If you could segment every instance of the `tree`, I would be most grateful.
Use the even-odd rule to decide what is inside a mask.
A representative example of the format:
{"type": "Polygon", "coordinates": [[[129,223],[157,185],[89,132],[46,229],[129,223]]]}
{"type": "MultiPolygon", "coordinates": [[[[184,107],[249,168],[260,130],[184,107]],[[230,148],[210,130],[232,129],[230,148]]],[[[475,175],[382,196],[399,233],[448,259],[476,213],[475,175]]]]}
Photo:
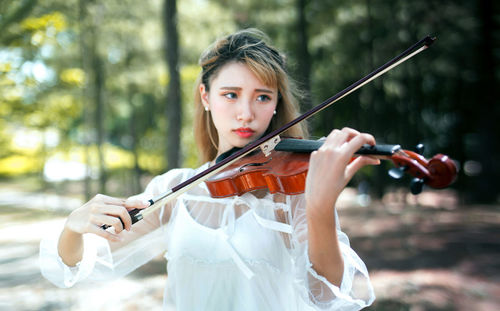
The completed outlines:
{"type": "Polygon", "coordinates": [[[165,113],[168,121],[167,140],[167,157],[168,169],[179,167],[181,163],[180,161],[181,149],[180,140],[182,116],[182,111],[181,90],[179,68],[179,48],[177,28],[177,15],[176,0],[165,0],[164,5],[164,17],[163,17],[165,33],[165,50],[169,73],[169,80],[166,104],[166,109],[165,113]]]}
{"type": "Polygon", "coordinates": [[[19,1],[16,3],[10,3],[4,2],[0,4],[0,10],[6,14],[2,14],[2,18],[0,21],[0,29],[3,29],[0,33],[0,41],[2,45],[6,46],[10,44],[14,41],[20,39],[22,36],[22,32],[17,31],[17,29],[12,30],[13,26],[17,26],[20,21],[21,21],[29,15],[37,4],[37,0],[27,0],[23,1],[19,1]]]}
{"type": "Polygon", "coordinates": [[[297,0],[297,26],[298,40],[296,44],[296,51],[298,66],[298,75],[299,79],[302,83],[302,88],[307,96],[304,96],[302,105],[305,109],[309,109],[313,107],[310,92],[311,58],[308,47],[309,41],[308,30],[307,13],[306,8],[308,0],[297,0]]]}
{"type": "Polygon", "coordinates": [[[85,68],[89,81],[90,98],[93,105],[94,116],[93,117],[98,157],[99,179],[99,193],[106,193],[107,171],[104,157],[103,144],[105,140],[104,120],[105,116],[105,65],[102,59],[99,48],[100,42],[100,33],[101,31],[99,26],[102,22],[104,12],[102,10],[103,4],[95,0],[89,2],[82,0],[80,7],[82,11],[81,35],[84,46],[87,50],[81,54],[84,59],[83,63],[87,65],[85,68]],[[85,11],[91,9],[91,14],[85,11]]]}

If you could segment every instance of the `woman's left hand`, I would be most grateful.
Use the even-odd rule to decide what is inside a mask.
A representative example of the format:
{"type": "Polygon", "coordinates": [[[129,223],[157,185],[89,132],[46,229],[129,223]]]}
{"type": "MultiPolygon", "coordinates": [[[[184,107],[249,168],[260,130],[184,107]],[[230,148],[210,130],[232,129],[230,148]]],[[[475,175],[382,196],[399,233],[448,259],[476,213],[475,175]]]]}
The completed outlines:
{"type": "Polygon", "coordinates": [[[369,134],[359,132],[350,128],[344,128],[341,130],[334,130],[329,134],[324,143],[318,150],[311,153],[305,191],[306,202],[309,216],[331,219],[333,208],[340,194],[356,172],[365,165],[376,165],[380,163],[380,160],[367,156],[360,156],[352,161],[351,160],[355,152],[361,148],[363,144],[375,145],[375,140],[373,136],[369,134]]]}

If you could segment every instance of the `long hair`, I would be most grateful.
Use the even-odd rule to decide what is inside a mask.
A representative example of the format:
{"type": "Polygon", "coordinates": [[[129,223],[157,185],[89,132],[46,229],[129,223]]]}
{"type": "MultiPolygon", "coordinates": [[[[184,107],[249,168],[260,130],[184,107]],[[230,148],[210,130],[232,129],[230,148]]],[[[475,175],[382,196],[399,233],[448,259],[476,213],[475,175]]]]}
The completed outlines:
{"type": "MultiPolygon", "coordinates": [[[[286,70],[285,57],[274,48],[266,43],[267,37],[261,31],[254,29],[246,29],[216,40],[201,56],[199,61],[202,71],[198,77],[196,84],[194,98],[195,109],[194,124],[194,134],[202,162],[206,162],[214,159],[218,152],[218,134],[210,113],[204,110],[199,89],[201,83],[205,84],[205,88],[209,93],[211,80],[216,76],[223,66],[231,62],[239,62],[245,64],[263,84],[270,86],[277,86],[278,94],[278,100],[276,108],[276,113],[273,117],[267,131],[272,131],[277,129],[296,118],[299,113],[297,99],[299,95],[294,82],[290,79],[286,70]]],[[[298,124],[285,131],[284,136],[307,138],[307,128],[305,124],[298,124]]]]}

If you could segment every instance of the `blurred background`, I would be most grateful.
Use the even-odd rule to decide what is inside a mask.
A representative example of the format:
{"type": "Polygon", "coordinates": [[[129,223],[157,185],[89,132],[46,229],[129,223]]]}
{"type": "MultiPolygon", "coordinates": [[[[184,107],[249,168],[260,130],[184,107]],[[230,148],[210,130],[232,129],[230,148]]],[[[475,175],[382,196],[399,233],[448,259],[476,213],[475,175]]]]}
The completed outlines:
{"type": "Polygon", "coordinates": [[[255,27],[266,32],[275,46],[286,54],[290,72],[304,93],[300,106],[303,111],[329,98],[430,33],[438,39],[430,48],[310,119],[308,125],[313,138],[325,136],[334,128],[350,127],[373,134],[379,143],[397,144],[412,150],[422,142],[427,159],[440,152],[454,159],[460,171],[453,186],[439,191],[426,188],[417,197],[409,193],[410,176],[396,181],[387,175],[391,162],[359,172],[344,193],[338,208],[343,228],[351,237],[352,245],[368,265],[378,298],[370,310],[491,310],[499,308],[500,203],[498,159],[500,135],[498,95],[500,72],[499,1],[487,0],[464,1],[276,0],[260,1],[248,0],[143,0],[43,0],[0,1],[0,250],[0,310],[102,310],[108,308],[120,310],[160,309],[166,273],[164,260],[160,258],[122,280],[60,291],[41,277],[36,260],[41,235],[61,227],[67,214],[98,193],[124,197],[141,192],[152,177],[175,167],[195,167],[199,166],[192,130],[193,86],[200,69],[196,63],[201,52],[216,38],[242,28],[255,27]]]}

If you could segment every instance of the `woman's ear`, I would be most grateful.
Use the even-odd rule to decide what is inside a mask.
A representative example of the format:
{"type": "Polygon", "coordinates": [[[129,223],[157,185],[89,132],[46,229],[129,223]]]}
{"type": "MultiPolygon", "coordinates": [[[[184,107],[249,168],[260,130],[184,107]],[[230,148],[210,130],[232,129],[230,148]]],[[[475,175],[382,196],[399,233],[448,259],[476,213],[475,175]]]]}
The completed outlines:
{"type": "Polygon", "coordinates": [[[205,84],[201,83],[199,86],[199,90],[202,103],[205,107],[209,107],[208,96],[208,92],[205,86],[205,84]]]}

